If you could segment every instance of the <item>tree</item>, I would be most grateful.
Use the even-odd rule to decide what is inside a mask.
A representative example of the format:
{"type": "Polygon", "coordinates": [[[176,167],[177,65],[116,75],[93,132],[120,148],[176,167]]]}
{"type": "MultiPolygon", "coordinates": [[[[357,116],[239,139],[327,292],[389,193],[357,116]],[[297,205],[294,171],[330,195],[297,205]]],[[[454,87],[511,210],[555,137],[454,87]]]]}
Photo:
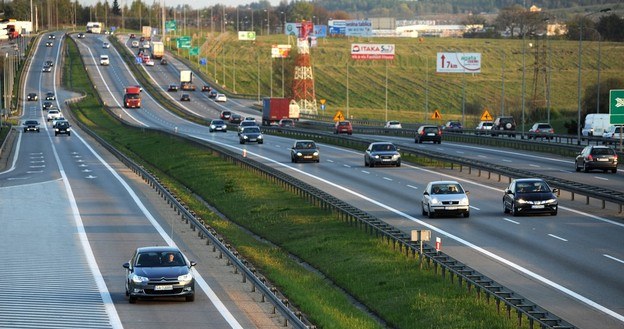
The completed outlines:
{"type": "Polygon", "coordinates": [[[517,29],[520,29],[519,33],[522,34],[522,25],[521,14],[527,10],[525,8],[519,5],[514,5],[512,6],[503,8],[497,16],[494,22],[498,29],[504,32],[509,32],[509,36],[513,38],[517,29]]]}
{"type": "Polygon", "coordinates": [[[601,17],[596,26],[596,30],[598,30],[601,35],[603,40],[607,40],[611,41],[620,42],[624,41],[624,19],[615,14],[610,15],[601,17]]]}
{"type": "Polygon", "coordinates": [[[113,2],[112,11],[112,15],[117,16],[121,16],[121,9],[119,5],[118,0],[114,0],[113,2]]]}

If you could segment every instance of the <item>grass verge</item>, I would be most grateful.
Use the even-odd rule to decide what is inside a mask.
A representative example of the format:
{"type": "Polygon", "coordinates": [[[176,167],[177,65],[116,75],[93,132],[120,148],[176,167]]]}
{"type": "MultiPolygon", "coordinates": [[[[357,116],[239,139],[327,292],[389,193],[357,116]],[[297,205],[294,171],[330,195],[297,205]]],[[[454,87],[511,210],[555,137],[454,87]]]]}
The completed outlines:
{"type": "MultiPolygon", "coordinates": [[[[248,259],[320,328],[374,328],[386,326],[404,328],[517,328],[517,322],[497,313],[496,307],[427,270],[419,270],[416,260],[404,256],[394,251],[380,239],[370,236],[363,231],[338,220],[335,215],[307,203],[297,196],[225,161],[202,147],[165,134],[129,128],[118,123],[104,111],[92,90],[80,90],[90,96],[73,107],[73,114],[116,147],[125,152],[154,172],[185,202],[230,242],[248,259]],[[347,295],[330,282],[341,287],[388,323],[382,324],[366,312],[356,307],[347,295]],[[222,220],[211,212],[195,195],[213,205],[232,221],[222,220]],[[326,277],[308,270],[288,255],[295,255],[323,273],[326,277]],[[241,226],[271,242],[266,243],[249,234],[241,226]]],[[[69,86],[91,86],[74,44],[69,41],[69,86]]]]}

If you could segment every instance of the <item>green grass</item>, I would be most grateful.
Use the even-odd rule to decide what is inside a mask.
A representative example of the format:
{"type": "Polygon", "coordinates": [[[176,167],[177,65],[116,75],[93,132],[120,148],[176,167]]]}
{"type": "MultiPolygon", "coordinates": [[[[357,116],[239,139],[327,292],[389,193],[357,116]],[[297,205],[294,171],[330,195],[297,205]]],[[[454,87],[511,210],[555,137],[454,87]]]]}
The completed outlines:
{"type": "MultiPolygon", "coordinates": [[[[519,120],[521,116],[522,96],[523,40],[488,39],[425,38],[423,42],[409,38],[380,38],[362,39],[336,38],[319,40],[319,47],[312,49],[310,61],[314,71],[316,97],[328,100],[326,113],[332,114],[339,110],[346,114],[347,104],[347,62],[349,66],[349,114],[360,119],[384,120],[386,112],[385,99],[386,64],[388,69],[388,117],[406,122],[431,122],[430,116],[434,109],[439,109],[444,120],[462,118],[462,93],[465,84],[466,121],[468,126],[476,125],[482,112],[486,107],[494,117],[501,113],[504,67],[505,113],[514,115],[519,120]],[[482,72],[474,75],[448,74],[435,73],[437,52],[476,52],[482,54],[482,72]],[[349,58],[350,43],[388,43],[396,45],[396,58],[392,61],[354,61],[349,58]]],[[[286,36],[258,36],[255,42],[238,41],[234,34],[209,34],[201,46],[201,56],[208,59],[208,66],[198,68],[229,91],[255,98],[260,84],[260,95],[268,96],[271,91],[271,74],[273,82],[273,96],[282,96],[282,63],[280,59],[270,60],[271,44],[285,44],[289,42],[286,36]]],[[[533,122],[547,120],[544,74],[534,79],[535,50],[539,48],[545,66],[550,58],[552,69],[550,88],[551,118],[568,120],[577,116],[578,41],[550,40],[548,48],[544,40],[527,39],[525,43],[525,111],[527,130],[533,122]],[[535,93],[537,102],[533,103],[535,93]]],[[[621,76],[621,54],[624,49],[624,43],[601,42],[601,81],[621,76]]],[[[582,85],[584,96],[586,88],[597,83],[598,43],[586,40],[583,44],[582,85]]],[[[284,59],[285,95],[293,95],[290,88],[295,64],[294,48],[289,59],[284,59]]],[[[180,55],[188,58],[186,50],[179,50],[180,55]]],[[[190,62],[197,63],[197,58],[193,55],[190,62]]]]}
{"type": "MultiPolygon", "coordinates": [[[[155,173],[167,186],[249,260],[318,326],[324,328],[379,328],[384,326],[353,304],[348,296],[330,283],[334,282],[387,322],[388,326],[402,328],[517,328],[516,322],[496,313],[494,303],[489,304],[428,270],[420,270],[416,261],[397,252],[381,240],[367,234],[362,230],[338,220],[334,214],[308,204],[304,200],[255,174],[225,161],[205,148],[162,133],[125,127],[116,122],[94,98],[90,97],[73,108],[74,115],[118,148],[134,157],[155,173]],[[225,214],[231,221],[222,220],[209,210],[195,195],[199,196],[225,214]],[[291,258],[289,254],[295,255],[323,273],[328,279],[307,269],[291,258]],[[271,242],[266,243],[249,234],[242,227],[271,242]]],[[[69,80],[73,86],[91,86],[79,61],[75,46],[68,41],[71,70],[69,80]]],[[[82,90],[92,96],[93,90],[82,90]]]]}

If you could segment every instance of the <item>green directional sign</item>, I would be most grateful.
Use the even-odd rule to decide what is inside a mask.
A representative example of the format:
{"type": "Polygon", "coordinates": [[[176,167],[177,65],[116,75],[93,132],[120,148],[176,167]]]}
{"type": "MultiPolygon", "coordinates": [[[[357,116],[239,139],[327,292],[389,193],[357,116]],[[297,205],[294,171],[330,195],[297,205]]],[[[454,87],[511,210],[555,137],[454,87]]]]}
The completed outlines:
{"type": "Polygon", "coordinates": [[[191,47],[189,50],[189,55],[194,56],[198,56],[199,54],[199,47],[191,47]]]}
{"type": "Polygon", "coordinates": [[[181,36],[176,39],[178,49],[179,48],[191,48],[191,37],[189,36],[181,36]]]}
{"type": "Polygon", "coordinates": [[[610,124],[615,125],[624,125],[624,90],[610,90],[609,104],[610,116],[610,124]]]}
{"type": "Polygon", "coordinates": [[[165,28],[167,32],[176,31],[177,25],[176,27],[176,22],[175,20],[165,21],[165,28]]]}

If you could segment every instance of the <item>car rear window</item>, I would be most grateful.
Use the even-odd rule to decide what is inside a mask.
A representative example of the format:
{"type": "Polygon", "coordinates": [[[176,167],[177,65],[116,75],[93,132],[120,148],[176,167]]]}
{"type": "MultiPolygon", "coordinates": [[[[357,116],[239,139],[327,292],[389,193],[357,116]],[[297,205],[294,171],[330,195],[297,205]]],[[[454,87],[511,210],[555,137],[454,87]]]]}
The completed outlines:
{"type": "Polygon", "coordinates": [[[350,122],[339,122],[338,125],[341,126],[346,126],[350,125],[350,122]]]}
{"type": "Polygon", "coordinates": [[[609,148],[593,148],[591,152],[592,155],[611,155],[615,154],[615,151],[613,149],[609,148]]]}
{"type": "Polygon", "coordinates": [[[438,128],[436,127],[427,127],[423,129],[424,131],[428,133],[432,132],[436,133],[438,132],[438,128]]]}

